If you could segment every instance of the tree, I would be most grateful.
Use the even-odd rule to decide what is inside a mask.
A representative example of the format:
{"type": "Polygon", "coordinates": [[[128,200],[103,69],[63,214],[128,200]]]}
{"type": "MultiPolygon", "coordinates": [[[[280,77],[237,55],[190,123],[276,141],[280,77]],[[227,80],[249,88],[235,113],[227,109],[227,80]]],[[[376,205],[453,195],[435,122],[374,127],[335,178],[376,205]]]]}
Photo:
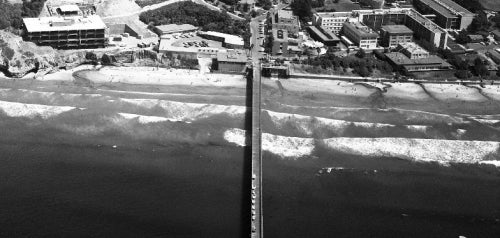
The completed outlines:
{"type": "Polygon", "coordinates": [[[111,65],[112,63],[112,58],[106,54],[103,54],[101,58],[101,63],[104,65],[111,65]]]}
{"type": "Polygon", "coordinates": [[[455,76],[460,79],[466,79],[470,77],[470,72],[466,70],[458,70],[455,72],[455,76]]]}
{"type": "Polygon", "coordinates": [[[292,9],[294,14],[298,16],[301,20],[306,21],[310,21],[310,20],[312,16],[312,9],[311,0],[294,0],[290,6],[292,9]]]}
{"type": "Polygon", "coordinates": [[[360,49],[355,55],[356,57],[361,58],[365,58],[366,54],[365,50],[364,49],[360,49]]]}
{"type": "Polygon", "coordinates": [[[491,26],[491,22],[487,19],[486,13],[485,15],[483,12],[478,12],[477,16],[475,17],[474,18],[472,22],[467,29],[468,32],[471,33],[475,33],[479,31],[486,30],[491,26]]]}
{"type": "Polygon", "coordinates": [[[484,62],[479,57],[474,60],[474,71],[476,75],[483,77],[485,77],[489,75],[489,72],[484,62]]]}
{"type": "Polygon", "coordinates": [[[470,42],[470,40],[468,36],[469,33],[465,30],[461,30],[458,34],[456,38],[456,42],[460,44],[465,44],[470,42]]]}
{"type": "Polygon", "coordinates": [[[85,58],[86,60],[91,62],[92,64],[96,64],[98,63],[98,59],[96,54],[93,52],[86,52],[85,58]]]}

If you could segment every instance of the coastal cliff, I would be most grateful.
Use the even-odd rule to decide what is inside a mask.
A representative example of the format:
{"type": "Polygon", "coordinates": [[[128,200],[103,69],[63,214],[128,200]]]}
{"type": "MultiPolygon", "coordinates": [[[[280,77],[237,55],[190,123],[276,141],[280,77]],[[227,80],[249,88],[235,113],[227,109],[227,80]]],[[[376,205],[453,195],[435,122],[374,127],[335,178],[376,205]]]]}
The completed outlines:
{"type": "Polygon", "coordinates": [[[80,64],[85,61],[85,52],[67,52],[63,53],[52,48],[51,47],[39,46],[31,42],[24,42],[21,37],[5,31],[0,31],[0,71],[6,76],[16,78],[20,78],[31,72],[47,72],[56,71],[61,68],[69,68],[80,64]]]}

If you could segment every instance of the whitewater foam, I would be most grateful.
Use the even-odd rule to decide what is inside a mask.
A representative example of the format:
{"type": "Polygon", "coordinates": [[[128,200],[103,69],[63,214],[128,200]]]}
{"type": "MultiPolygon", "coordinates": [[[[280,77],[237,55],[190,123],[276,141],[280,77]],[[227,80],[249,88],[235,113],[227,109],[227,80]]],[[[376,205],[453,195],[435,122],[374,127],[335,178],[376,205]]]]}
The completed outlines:
{"type": "Polygon", "coordinates": [[[246,146],[247,137],[246,132],[245,130],[235,128],[231,128],[233,129],[226,130],[223,135],[225,140],[231,143],[233,143],[239,146],[246,146]]]}
{"type": "Polygon", "coordinates": [[[77,108],[68,106],[50,106],[38,104],[32,104],[20,103],[14,102],[0,101],[0,108],[7,116],[12,117],[24,117],[33,118],[38,116],[44,119],[46,119],[77,108]]]}
{"type": "Polygon", "coordinates": [[[451,163],[478,163],[491,157],[498,156],[497,154],[500,149],[500,143],[489,141],[471,141],[451,140],[429,139],[399,138],[350,138],[340,137],[322,140],[328,148],[341,152],[370,157],[393,157],[417,161],[430,162],[432,161],[447,165],[451,163]]]}
{"type": "MultiPolygon", "coordinates": [[[[262,150],[270,152],[283,158],[290,159],[296,159],[305,156],[310,155],[315,148],[314,143],[314,139],[307,138],[291,137],[279,136],[266,133],[262,133],[262,150]]],[[[224,131],[224,139],[229,142],[235,144],[239,146],[246,146],[247,137],[245,130],[234,128],[224,131]]]]}
{"type": "Polygon", "coordinates": [[[191,121],[202,118],[206,118],[213,115],[220,114],[226,114],[233,117],[243,117],[246,111],[246,107],[242,106],[230,105],[206,104],[194,103],[186,103],[182,102],[172,101],[153,99],[124,99],[123,97],[120,101],[132,104],[137,106],[144,107],[150,109],[156,107],[162,108],[165,112],[165,116],[173,120],[184,121],[191,121]]]}
{"type": "Polygon", "coordinates": [[[132,120],[137,120],[139,123],[144,124],[155,123],[159,122],[172,121],[177,121],[169,118],[154,116],[148,116],[136,114],[124,113],[117,113],[121,116],[127,119],[132,120]]]}

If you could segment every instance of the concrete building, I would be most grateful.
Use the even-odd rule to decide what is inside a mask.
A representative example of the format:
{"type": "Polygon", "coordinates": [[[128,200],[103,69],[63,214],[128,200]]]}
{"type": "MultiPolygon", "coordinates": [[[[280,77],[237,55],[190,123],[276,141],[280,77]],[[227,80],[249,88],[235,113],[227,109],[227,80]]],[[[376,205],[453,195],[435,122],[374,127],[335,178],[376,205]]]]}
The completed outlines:
{"type": "Polygon", "coordinates": [[[169,34],[178,33],[193,32],[197,30],[198,30],[198,28],[192,25],[188,24],[166,24],[168,25],[163,25],[155,26],[154,28],[154,32],[160,36],[162,35],[169,34]]]}
{"type": "Polygon", "coordinates": [[[500,64],[500,53],[498,51],[494,50],[488,50],[486,53],[486,55],[492,59],[496,64],[500,64]]]}
{"type": "Polygon", "coordinates": [[[310,35],[314,40],[319,41],[323,43],[327,46],[335,46],[340,42],[340,38],[337,37],[337,36],[330,32],[328,32],[324,30],[320,27],[314,26],[308,26],[307,29],[310,35]]]}
{"type": "Polygon", "coordinates": [[[397,46],[398,44],[403,43],[412,42],[413,40],[413,31],[407,27],[403,25],[384,25],[386,26],[382,26],[380,33],[381,42],[381,46],[388,47],[392,48],[397,46]]]}
{"type": "Polygon", "coordinates": [[[430,53],[415,43],[414,42],[410,42],[408,43],[403,43],[399,44],[396,48],[396,51],[402,53],[411,59],[417,59],[428,58],[430,57],[430,53]]]}
{"type": "Polygon", "coordinates": [[[272,14],[271,15],[271,21],[272,29],[286,30],[287,31],[292,34],[297,34],[300,30],[300,22],[297,16],[295,16],[290,8],[286,8],[278,11],[272,14]]]}
{"type": "Polygon", "coordinates": [[[244,47],[244,41],[242,37],[228,34],[210,31],[206,31],[208,32],[198,32],[198,35],[204,38],[211,40],[222,42],[222,46],[226,48],[235,49],[243,49],[244,47]]]}
{"type": "Polygon", "coordinates": [[[327,31],[331,31],[332,33],[337,35],[340,33],[344,23],[347,22],[356,20],[355,14],[352,12],[316,12],[313,16],[313,25],[320,27],[327,31]]]}
{"type": "Polygon", "coordinates": [[[220,51],[217,53],[218,71],[222,72],[235,73],[241,73],[245,71],[246,65],[248,60],[245,52],[241,50],[229,50],[225,51],[220,51]]]}
{"type": "Polygon", "coordinates": [[[57,13],[62,16],[73,16],[81,14],[81,12],[80,8],[76,5],[64,5],[57,7],[56,10],[57,13]]]}
{"type": "Polygon", "coordinates": [[[473,19],[475,15],[466,9],[451,0],[414,0],[413,2],[418,11],[424,14],[434,14],[436,23],[443,28],[448,29],[465,29],[471,24],[473,19]]]}
{"type": "Polygon", "coordinates": [[[290,34],[287,30],[283,29],[272,29],[273,44],[272,47],[271,52],[273,56],[281,56],[288,57],[293,56],[303,51],[299,46],[302,41],[303,41],[298,34],[290,34]]]}
{"type": "Polygon", "coordinates": [[[112,36],[121,35],[128,32],[129,36],[140,38],[140,34],[139,34],[134,30],[126,24],[120,23],[116,24],[108,24],[107,34],[112,36]]]}
{"type": "Polygon", "coordinates": [[[395,52],[385,54],[389,62],[397,69],[401,70],[405,72],[426,71],[439,70],[448,69],[452,66],[439,57],[434,55],[430,55],[429,52],[424,49],[416,44],[412,42],[408,43],[399,44],[395,52]]]}
{"type": "Polygon", "coordinates": [[[442,59],[437,56],[431,56],[427,58],[417,59],[411,59],[402,53],[398,52],[393,52],[391,53],[386,53],[387,58],[389,62],[396,69],[406,72],[429,71],[450,69],[452,66],[442,59]]]}
{"type": "Polygon", "coordinates": [[[99,16],[95,15],[80,17],[82,16],[71,17],[54,17],[32,18],[23,18],[24,35],[23,38],[27,41],[31,41],[39,45],[50,46],[60,49],[73,48],[93,48],[104,47],[106,44],[106,39],[105,32],[106,26],[99,16]]]}
{"type": "Polygon", "coordinates": [[[345,22],[343,25],[342,34],[344,35],[351,41],[362,49],[373,49],[377,48],[377,40],[379,35],[367,26],[359,22],[345,22]]]}
{"type": "Polygon", "coordinates": [[[337,17],[345,22],[361,22],[370,28],[377,32],[381,30],[382,26],[389,25],[404,25],[413,31],[414,36],[429,42],[438,47],[446,48],[448,32],[421,14],[414,9],[410,8],[391,8],[389,9],[357,10],[353,10],[352,12],[345,12],[325,13],[315,14],[315,20],[313,24],[324,27],[325,30],[332,30],[332,32],[342,29],[333,20],[337,17]]]}

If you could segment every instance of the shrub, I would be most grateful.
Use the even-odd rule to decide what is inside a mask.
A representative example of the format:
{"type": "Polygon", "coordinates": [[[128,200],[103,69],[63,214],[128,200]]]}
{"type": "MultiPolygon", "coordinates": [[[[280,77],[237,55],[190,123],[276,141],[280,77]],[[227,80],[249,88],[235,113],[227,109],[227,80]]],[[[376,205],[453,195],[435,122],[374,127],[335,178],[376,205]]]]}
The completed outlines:
{"type": "Polygon", "coordinates": [[[1,48],[2,52],[2,56],[3,56],[9,60],[13,60],[12,59],[15,53],[14,50],[7,46],[5,46],[1,48]]]}

